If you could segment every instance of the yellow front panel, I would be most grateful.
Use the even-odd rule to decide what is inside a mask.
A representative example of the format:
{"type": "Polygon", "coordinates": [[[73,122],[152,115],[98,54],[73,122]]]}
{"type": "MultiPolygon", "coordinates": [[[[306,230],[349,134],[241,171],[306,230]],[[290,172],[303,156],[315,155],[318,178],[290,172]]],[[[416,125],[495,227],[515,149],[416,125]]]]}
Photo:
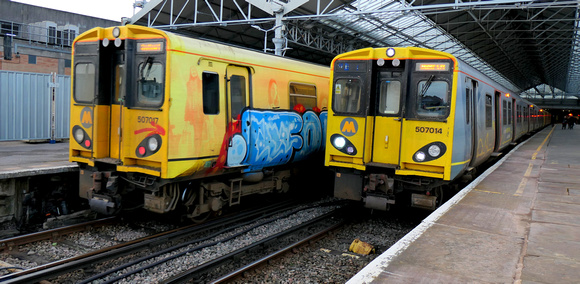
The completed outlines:
{"type": "Polygon", "coordinates": [[[121,117],[120,119],[121,114],[120,105],[111,105],[111,113],[110,142],[109,157],[117,159],[121,158],[120,157],[120,153],[119,149],[121,144],[120,135],[121,130],[120,125],[121,117]]]}
{"type": "Polygon", "coordinates": [[[377,116],[375,120],[373,147],[372,162],[395,165],[399,165],[399,155],[401,136],[401,125],[400,118],[377,116]]]}
{"type": "Polygon", "coordinates": [[[402,136],[404,141],[401,145],[400,170],[397,171],[397,174],[407,175],[415,173],[415,175],[443,177],[443,173],[448,172],[451,165],[451,143],[452,139],[450,126],[445,122],[409,120],[403,120],[402,136]],[[436,159],[430,161],[420,162],[413,160],[414,155],[421,149],[432,142],[440,142],[446,145],[446,152],[436,159]]]}
{"type": "MultiPolygon", "coordinates": [[[[97,105],[94,109],[94,128],[92,134],[94,138],[93,143],[93,158],[100,158],[109,157],[109,140],[110,118],[110,107],[103,105],[97,105]]],[[[90,131],[88,135],[91,135],[90,131]]]]}
{"type": "Polygon", "coordinates": [[[354,117],[344,117],[332,115],[329,115],[328,119],[327,140],[327,157],[332,158],[328,161],[332,162],[335,161],[339,162],[350,161],[364,165],[363,160],[365,152],[365,140],[368,136],[365,130],[366,124],[366,118],[354,117]],[[334,134],[338,135],[346,139],[347,143],[341,150],[333,146],[332,138],[334,134]]]}

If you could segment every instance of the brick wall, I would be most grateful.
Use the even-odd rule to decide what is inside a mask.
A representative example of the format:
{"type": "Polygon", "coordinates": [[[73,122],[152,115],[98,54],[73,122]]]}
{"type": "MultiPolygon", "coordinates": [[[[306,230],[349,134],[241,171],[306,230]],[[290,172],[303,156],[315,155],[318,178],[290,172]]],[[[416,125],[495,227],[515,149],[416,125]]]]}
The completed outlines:
{"type": "MultiPolygon", "coordinates": [[[[50,73],[55,72],[59,75],[59,64],[64,64],[64,60],[62,59],[45,57],[41,56],[36,56],[36,64],[29,64],[29,55],[22,54],[20,55],[13,55],[12,60],[3,60],[3,52],[0,51],[0,70],[17,71],[21,72],[44,73],[50,73]]],[[[71,71],[71,68],[64,68],[64,74],[60,75],[70,75],[71,71]]]]}

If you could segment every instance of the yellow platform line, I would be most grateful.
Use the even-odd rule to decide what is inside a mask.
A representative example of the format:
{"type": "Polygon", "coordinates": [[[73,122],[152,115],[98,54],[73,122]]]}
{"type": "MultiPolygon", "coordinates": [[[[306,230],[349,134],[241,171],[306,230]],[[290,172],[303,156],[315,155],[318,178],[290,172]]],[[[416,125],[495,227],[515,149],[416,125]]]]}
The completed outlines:
{"type": "MultiPolygon", "coordinates": [[[[533,164],[529,162],[529,165],[522,179],[514,196],[522,196],[523,193],[529,177],[531,172],[533,168],[533,164]]],[[[531,160],[535,160],[539,152],[544,146],[548,140],[551,136],[555,128],[556,127],[552,127],[551,131],[549,133],[543,141],[538,147],[532,156],[531,160]]]]}
{"type": "Polygon", "coordinates": [[[530,163],[522,179],[514,196],[520,196],[522,195],[524,190],[527,183],[528,178],[532,170],[534,164],[530,163]]]}
{"type": "Polygon", "coordinates": [[[532,157],[532,160],[535,160],[538,153],[547,141],[551,136],[555,128],[556,127],[552,127],[551,131],[550,132],[541,144],[536,150],[532,157]]]}
{"type": "Polygon", "coordinates": [[[473,190],[476,191],[486,193],[494,194],[498,194],[502,195],[505,193],[492,191],[482,190],[474,188],[473,190]]]}

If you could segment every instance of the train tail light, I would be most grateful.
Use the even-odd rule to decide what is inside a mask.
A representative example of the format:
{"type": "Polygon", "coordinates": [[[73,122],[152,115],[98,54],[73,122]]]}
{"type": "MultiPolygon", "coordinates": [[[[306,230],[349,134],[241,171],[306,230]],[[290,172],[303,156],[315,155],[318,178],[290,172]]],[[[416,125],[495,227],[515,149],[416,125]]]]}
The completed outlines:
{"type": "Polygon", "coordinates": [[[77,125],[76,124],[73,128],[73,136],[76,142],[83,147],[87,149],[92,149],[92,142],[89,136],[83,128],[77,125]]]}

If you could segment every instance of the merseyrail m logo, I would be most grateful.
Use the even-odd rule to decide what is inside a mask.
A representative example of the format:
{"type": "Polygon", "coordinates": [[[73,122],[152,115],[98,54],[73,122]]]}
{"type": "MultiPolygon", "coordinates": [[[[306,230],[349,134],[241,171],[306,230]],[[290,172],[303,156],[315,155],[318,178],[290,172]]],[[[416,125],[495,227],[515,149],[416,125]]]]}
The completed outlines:
{"type": "Polygon", "coordinates": [[[350,118],[347,118],[343,119],[340,125],[340,129],[342,133],[346,136],[353,136],[358,130],[358,125],[356,121],[354,119],[350,118]]]}
{"type": "Polygon", "coordinates": [[[93,112],[91,108],[87,107],[85,107],[81,112],[80,116],[80,120],[83,127],[88,128],[89,128],[92,126],[93,122],[93,112]]]}

